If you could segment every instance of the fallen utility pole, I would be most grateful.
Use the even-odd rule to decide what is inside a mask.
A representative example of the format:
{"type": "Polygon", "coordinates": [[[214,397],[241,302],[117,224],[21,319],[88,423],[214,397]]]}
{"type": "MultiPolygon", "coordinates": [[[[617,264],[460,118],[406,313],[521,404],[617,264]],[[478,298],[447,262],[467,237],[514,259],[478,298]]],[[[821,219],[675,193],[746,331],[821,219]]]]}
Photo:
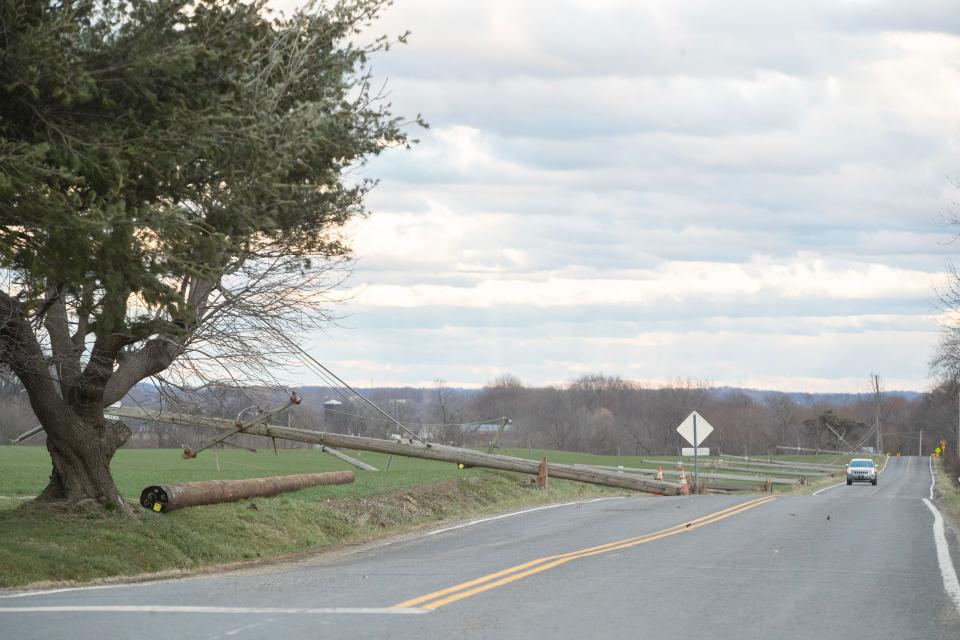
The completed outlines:
{"type": "MultiPolygon", "coordinates": [[[[707,479],[728,480],[747,482],[763,483],[769,480],[775,484],[800,484],[799,478],[787,478],[769,475],[745,475],[729,474],[706,472],[701,472],[700,476],[707,479]]],[[[638,474],[657,474],[657,469],[633,468],[625,468],[595,465],[578,465],[573,465],[580,468],[590,468],[608,470],[616,469],[625,473],[638,474]]],[[[662,470],[663,475],[675,476],[679,476],[680,472],[671,470],[662,470]]]]}
{"type": "MultiPolygon", "coordinates": [[[[250,426],[244,433],[331,446],[338,448],[367,451],[460,464],[535,475],[539,473],[539,461],[529,460],[502,455],[487,454],[460,448],[434,444],[427,444],[409,439],[401,442],[262,424],[250,426]]],[[[596,470],[577,468],[572,465],[548,463],[547,470],[550,477],[665,495],[679,495],[681,491],[679,483],[660,481],[642,477],[596,470]]],[[[108,414],[122,417],[156,421],[229,431],[236,431],[235,425],[231,420],[163,412],[155,414],[139,409],[127,407],[111,408],[105,410],[108,414]]]]}
{"type": "Polygon", "coordinates": [[[314,486],[352,483],[354,479],[354,473],[349,471],[264,477],[241,480],[216,480],[150,486],[141,491],[140,502],[143,507],[158,512],[166,512],[185,507],[223,503],[254,497],[267,497],[314,486]]]}
{"type": "MultiPolygon", "coordinates": [[[[790,452],[791,451],[799,455],[803,452],[810,452],[821,455],[830,455],[843,458],[849,456],[851,452],[847,451],[820,449],[822,448],[814,448],[794,446],[777,445],[775,448],[779,450],[790,452]]],[[[827,465],[830,466],[838,466],[842,467],[844,465],[827,465]]],[[[805,464],[815,464],[813,463],[802,463],[805,464]]]]}
{"type": "Polygon", "coordinates": [[[252,453],[257,453],[257,449],[228,441],[225,441],[218,444],[221,446],[230,447],[238,449],[242,449],[248,451],[252,453]]]}
{"type": "Polygon", "coordinates": [[[368,471],[378,471],[377,468],[342,453],[326,445],[320,445],[320,451],[324,452],[361,470],[368,471]]]}
{"type": "Polygon", "coordinates": [[[746,462],[740,462],[732,460],[720,460],[712,465],[712,468],[719,471],[746,471],[756,473],[767,473],[777,475],[796,475],[819,476],[833,475],[844,468],[832,469],[785,466],[773,464],[746,462]]]}
{"type": "Polygon", "coordinates": [[[17,444],[43,431],[45,429],[41,426],[38,426],[21,434],[11,441],[11,444],[17,444]]]}
{"type": "Polygon", "coordinates": [[[823,473],[831,473],[844,468],[842,465],[817,465],[819,464],[771,460],[767,461],[753,458],[746,459],[739,457],[734,458],[722,458],[711,462],[715,466],[726,466],[730,465],[741,466],[759,466],[782,469],[818,472],[823,473]]]}
{"type": "Polygon", "coordinates": [[[742,466],[724,464],[720,465],[711,466],[711,468],[720,472],[745,472],[757,474],[761,473],[769,475],[790,476],[813,476],[817,477],[833,475],[836,471],[804,469],[795,469],[787,467],[764,467],[742,466]]]}
{"type": "Polygon", "coordinates": [[[842,452],[817,448],[814,448],[795,446],[778,445],[774,448],[782,450],[799,452],[803,451],[808,452],[813,452],[817,454],[841,454],[842,452]]]}
{"type": "Polygon", "coordinates": [[[724,454],[720,454],[721,461],[734,461],[745,464],[760,466],[764,466],[785,467],[801,469],[803,468],[833,471],[845,468],[845,465],[841,465],[825,463],[799,462],[793,461],[780,461],[768,459],[752,458],[745,456],[735,456],[724,454]]]}

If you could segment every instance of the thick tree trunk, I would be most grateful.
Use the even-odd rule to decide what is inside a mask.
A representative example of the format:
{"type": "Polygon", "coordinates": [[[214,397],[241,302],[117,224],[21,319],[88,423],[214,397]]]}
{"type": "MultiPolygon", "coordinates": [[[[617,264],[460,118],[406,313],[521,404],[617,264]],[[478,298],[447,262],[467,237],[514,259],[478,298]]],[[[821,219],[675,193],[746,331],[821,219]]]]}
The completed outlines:
{"type": "MultiPolygon", "coordinates": [[[[98,334],[90,360],[81,374],[80,363],[84,334],[70,335],[65,311],[55,297],[48,297],[50,315],[43,320],[52,342],[53,358],[46,356],[20,301],[0,290],[0,362],[9,366],[23,384],[34,412],[44,429],[53,467],[48,484],[36,501],[74,503],[91,500],[104,506],[128,509],[110,474],[110,463],[115,452],[131,435],[126,424],[103,418],[104,390],[113,373],[118,354],[129,338],[121,333],[98,334]]],[[[113,392],[119,400],[129,387],[115,386],[113,392]]],[[[115,300],[126,300],[127,291],[114,293],[115,300]]],[[[162,365],[145,358],[139,364],[162,365]]],[[[126,379],[131,386],[138,380],[129,374],[126,379]]],[[[150,370],[137,369],[147,375],[150,370]]]]}
{"type": "Polygon", "coordinates": [[[66,429],[47,430],[47,447],[53,463],[53,468],[48,485],[36,500],[42,502],[60,501],[74,503],[91,498],[105,507],[127,508],[110,472],[110,464],[115,451],[125,443],[131,433],[128,427],[121,422],[106,420],[102,418],[86,420],[76,417],[66,429]]]}

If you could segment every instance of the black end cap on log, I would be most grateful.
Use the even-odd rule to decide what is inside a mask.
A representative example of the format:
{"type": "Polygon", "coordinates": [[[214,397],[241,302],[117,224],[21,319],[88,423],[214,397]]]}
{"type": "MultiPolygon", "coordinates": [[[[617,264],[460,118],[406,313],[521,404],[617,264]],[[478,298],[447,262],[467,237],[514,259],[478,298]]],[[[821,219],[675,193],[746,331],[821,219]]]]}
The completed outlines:
{"type": "Polygon", "coordinates": [[[161,512],[167,510],[167,505],[169,498],[167,493],[163,486],[149,486],[142,491],[140,497],[140,502],[143,507],[152,511],[161,512]]]}

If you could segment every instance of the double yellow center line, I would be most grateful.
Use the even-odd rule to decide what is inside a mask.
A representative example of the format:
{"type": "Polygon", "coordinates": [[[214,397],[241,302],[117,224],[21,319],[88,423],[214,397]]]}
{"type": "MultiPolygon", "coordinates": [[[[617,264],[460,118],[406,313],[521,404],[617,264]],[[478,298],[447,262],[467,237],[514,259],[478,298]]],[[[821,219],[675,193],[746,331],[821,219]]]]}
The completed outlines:
{"type": "Polygon", "coordinates": [[[432,610],[516,581],[537,573],[551,569],[576,559],[583,558],[628,548],[670,536],[677,535],[724,519],[772,501],[776,498],[770,496],[741,503],[688,522],[655,532],[566,553],[544,557],[489,574],[463,583],[395,604],[390,608],[416,608],[432,610]]]}

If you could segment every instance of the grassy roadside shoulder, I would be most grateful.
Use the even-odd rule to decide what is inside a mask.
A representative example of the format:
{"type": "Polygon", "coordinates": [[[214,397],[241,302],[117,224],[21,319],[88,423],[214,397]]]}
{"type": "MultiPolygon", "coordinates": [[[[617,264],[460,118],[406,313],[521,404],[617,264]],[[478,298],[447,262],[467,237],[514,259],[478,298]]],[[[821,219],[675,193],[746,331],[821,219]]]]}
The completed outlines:
{"type": "Polygon", "coordinates": [[[960,487],[956,478],[949,477],[944,467],[942,458],[935,458],[933,466],[935,479],[934,492],[934,502],[954,531],[960,536],[960,487]]]}
{"type": "Polygon", "coordinates": [[[774,485],[774,494],[779,495],[808,495],[825,488],[838,484],[842,484],[845,480],[843,474],[839,473],[835,475],[824,476],[816,480],[809,480],[805,485],[774,485]]]}
{"type": "Polygon", "coordinates": [[[21,500],[0,499],[0,588],[69,584],[161,572],[190,572],[218,565],[255,562],[365,542],[434,525],[442,521],[536,505],[580,499],[601,495],[620,495],[624,492],[570,482],[551,481],[548,495],[542,493],[521,476],[494,472],[481,473],[372,495],[335,497],[308,500],[282,496],[177,511],[166,515],[141,510],[132,516],[98,513],[57,513],[28,506],[21,500]]]}

